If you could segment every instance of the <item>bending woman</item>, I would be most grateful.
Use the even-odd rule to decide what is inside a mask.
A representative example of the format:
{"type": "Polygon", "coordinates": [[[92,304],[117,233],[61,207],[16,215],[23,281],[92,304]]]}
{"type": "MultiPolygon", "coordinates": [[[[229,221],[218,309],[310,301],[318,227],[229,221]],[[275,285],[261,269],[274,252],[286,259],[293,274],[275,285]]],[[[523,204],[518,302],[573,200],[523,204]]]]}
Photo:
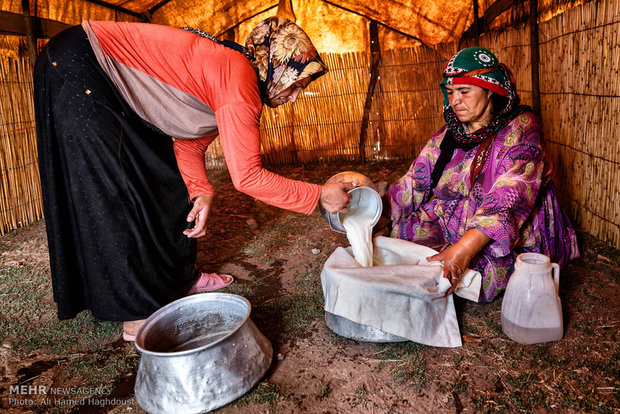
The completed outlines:
{"type": "Polygon", "coordinates": [[[97,320],[124,321],[125,337],[131,339],[143,319],[164,305],[187,294],[222,287],[233,281],[231,277],[202,273],[195,268],[196,238],[205,234],[208,213],[214,196],[205,168],[205,150],[218,134],[235,188],[272,205],[310,215],[319,201],[330,211],[341,210],[348,202],[348,182],[321,186],[288,179],[262,169],[260,155],[260,118],[263,104],[274,107],[296,99],[301,90],[328,70],[306,34],[294,23],[276,16],[263,21],[251,32],[244,47],[232,42],[221,42],[200,31],[148,24],[86,21],[59,34],[47,44],[36,63],[34,73],[35,101],[40,171],[54,295],[60,319],[67,319],[88,308],[97,320]]]}
{"type": "Polygon", "coordinates": [[[443,93],[444,116],[446,123],[428,142],[407,173],[388,190],[392,228],[390,236],[412,241],[441,251],[428,260],[444,260],[444,277],[450,279],[452,286],[446,294],[452,293],[464,271],[469,268],[479,271],[483,277],[480,301],[491,301],[505,289],[517,255],[524,252],[543,253],[562,266],[579,254],[574,230],[557,200],[555,187],[549,178],[551,167],[545,158],[540,121],[528,106],[519,106],[520,100],[508,68],[499,62],[493,53],[484,48],[475,47],[462,50],[452,57],[446,66],[440,86],[443,93]]]}

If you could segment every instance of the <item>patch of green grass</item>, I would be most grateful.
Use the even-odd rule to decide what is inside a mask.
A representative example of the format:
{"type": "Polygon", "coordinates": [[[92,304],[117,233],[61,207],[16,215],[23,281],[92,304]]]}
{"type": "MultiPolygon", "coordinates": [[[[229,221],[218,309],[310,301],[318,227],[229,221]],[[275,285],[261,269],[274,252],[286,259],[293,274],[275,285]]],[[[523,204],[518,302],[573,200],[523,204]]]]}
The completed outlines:
{"type": "Polygon", "coordinates": [[[328,381],[318,380],[318,388],[317,399],[322,400],[323,400],[329,397],[332,391],[330,385],[328,381]]]}
{"type": "MultiPolygon", "coordinates": [[[[531,348],[531,357],[530,364],[532,368],[542,369],[556,365],[558,362],[556,358],[550,353],[550,344],[540,344],[542,345],[535,346],[531,348]]],[[[529,348],[519,347],[519,352],[525,352],[525,350],[529,348]]]]}
{"type": "Polygon", "coordinates": [[[332,332],[328,338],[327,337],[327,342],[331,344],[337,345],[339,344],[348,345],[357,343],[357,341],[352,340],[339,335],[332,332]]]}
{"type": "MultiPolygon", "coordinates": [[[[521,346],[513,346],[511,347],[507,347],[504,355],[505,359],[513,363],[513,364],[522,361],[523,359],[527,359],[530,355],[528,350],[529,349],[521,346]]],[[[531,365],[535,364],[531,361],[531,365]]],[[[534,358],[536,357],[531,357],[534,358]]]]}
{"type": "Polygon", "coordinates": [[[267,304],[268,312],[282,315],[282,335],[286,338],[297,335],[299,331],[311,323],[312,320],[319,318],[323,316],[323,299],[321,291],[314,291],[307,294],[299,293],[295,293],[289,296],[276,298],[267,304]]]}
{"type": "MultiPolygon", "coordinates": [[[[529,413],[536,408],[557,411],[569,410],[579,412],[613,413],[613,407],[618,407],[618,396],[620,348],[611,340],[614,330],[599,330],[591,335],[579,335],[587,340],[571,343],[570,350],[558,342],[526,346],[522,346],[499,338],[485,342],[480,350],[484,353],[492,353],[498,356],[509,373],[497,379],[498,385],[483,397],[472,394],[472,401],[476,412],[486,412],[529,413]]],[[[460,384],[453,383],[442,386],[444,390],[449,390],[460,384]]],[[[457,365],[457,375],[462,375],[462,369],[457,365]]]]}
{"type": "Polygon", "coordinates": [[[103,387],[108,386],[117,378],[125,374],[133,372],[137,368],[139,361],[139,356],[132,346],[133,352],[120,353],[115,351],[105,353],[93,354],[68,361],[63,367],[62,372],[69,377],[77,377],[83,379],[84,383],[80,386],[97,387],[103,387]]]}
{"type": "Polygon", "coordinates": [[[493,319],[487,319],[486,324],[487,322],[487,325],[493,332],[496,336],[502,336],[504,335],[503,330],[500,323],[497,320],[493,319]]]}
{"type": "Polygon", "coordinates": [[[44,296],[51,291],[51,284],[44,271],[34,272],[27,267],[5,267],[0,269],[0,295],[2,299],[3,306],[0,310],[0,316],[8,318],[16,318],[37,319],[45,315],[46,309],[40,305],[44,296]]]}
{"type": "Polygon", "coordinates": [[[431,374],[426,361],[428,347],[414,342],[404,342],[385,345],[378,345],[378,347],[383,347],[383,351],[378,355],[381,359],[396,365],[394,369],[394,378],[397,383],[411,386],[418,390],[423,389],[427,383],[431,374]]]}
{"type": "Polygon", "coordinates": [[[276,314],[280,316],[282,320],[282,324],[280,325],[282,336],[288,338],[299,334],[300,330],[307,326],[314,320],[324,317],[324,300],[319,278],[320,270],[320,259],[315,259],[310,263],[306,263],[302,269],[296,272],[295,281],[292,286],[294,291],[291,295],[276,297],[264,305],[268,314],[276,314]]]}
{"type": "MultiPolygon", "coordinates": [[[[282,248],[286,243],[286,236],[290,231],[291,228],[299,228],[299,225],[294,222],[300,219],[288,214],[281,220],[270,221],[261,225],[261,231],[260,235],[249,242],[242,248],[242,253],[251,258],[262,257],[277,249],[282,248]]],[[[295,240],[291,239],[290,244],[299,245],[299,240],[295,240]]]]}
{"type": "Polygon", "coordinates": [[[323,263],[323,259],[319,258],[315,258],[313,261],[303,264],[303,270],[300,270],[295,273],[295,278],[294,287],[298,290],[304,290],[302,291],[321,289],[320,280],[320,275],[322,268],[323,263]]]}
{"type": "Polygon", "coordinates": [[[479,320],[466,317],[463,317],[461,334],[464,335],[480,335],[479,320]]]}
{"type": "Polygon", "coordinates": [[[368,400],[368,394],[363,384],[359,386],[358,386],[354,392],[354,395],[357,397],[360,402],[365,404],[368,400]]]}
{"type": "MultiPolygon", "coordinates": [[[[0,299],[3,305],[0,309],[0,342],[10,345],[17,357],[35,352],[53,360],[55,357],[59,365],[54,367],[61,376],[80,379],[79,387],[93,387],[112,386],[121,376],[135,371],[139,361],[139,356],[133,346],[129,344],[124,348],[112,348],[106,344],[120,336],[121,328],[120,323],[95,320],[89,312],[82,312],[72,319],[61,321],[57,319],[57,310],[52,298],[52,287],[48,269],[36,269],[29,266],[7,266],[0,269],[0,299]]],[[[46,405],[28,407],[32,412],[57,414],[73,412],[75,407],[46,405]]]]}
{"type": "Polygon", "coordinates": [[[561,408],[576,410],[578,412],[586,412],[606,414],[612,414],[618,411],[608,405],[604,405],[600,402],[588,397],[579,396],[574,394],[567,394],[561,402],[561,408]]]}
{"type": "Polygon", "coordinates": [[[57,355],[65,355],[69,353],[93,351],[97,350],[102,342],[120,333],[119,323],[96,321],[88,312],[83,312],[73,319],[64,321],[59,321],[56,316],[56,309],[50,300],[43,299],[51,294],[51,284],[46,273],[42,271],[35,272],[26,267],[9,267],[0,269],[0,293],[3,305],[0,309],[0,342],[9,342],[14,349],[29,352],[37,350],[57,355]]]}
{"type": "Polygon", "coordinates": [[[247,280],[239,281],[239,280],[222,290],[224,292],[235,294],[249,298],[254,297],[258,292],[260,288],[264,283],[261,279],[255,276],[250,275],[247,280]]]}
{"type": "Polygon", "coordinates": [[[578,330],[584,334],[590,336],[594,335],[594,331],[592,331],[590,322],[578,320],[573,320],[575,321],[572,321],[572,326],[577,330],[578,330]]]}
{"type": "Polygon", "coordinates": [[[249,298],[253,297],[257,291],[257,287],[254,285],[242,283],[233,283],[221,291],[249,298]]]}
{"type": "Polygon", "coordinates": [[[528,413],[535,407],[542,407],[550,409],[546,401],[549,394],[538,387],[538,376],[529,372],[520,374],[516,376],[510,375],[503,377],[504,382],[511,388],[509,392],[502,393],[501,395],[497,396],[496,400],[500,405],[504,405],[508,407],[512,407],[519,412],[528,413]]]}
{"type": "Polygon", "coordinates": [[[416,356],[425,351],[429,348],[426,346],[418,343],[407,341],[403,342],[388,344],[380,344],[375,346],[378,348],[382,348],[382,351],[380,355],[383,359],[395,360],[396,359],[401,359],[412,356],[416,356]]]}
{"type": "Polygon", "coordinates": [[[463,356],[458,354],[455,354],[452,358],[453,364],[457,367],[462,362],[463,358],[463,356]]]}
{"type": "Polygon", "coordinates": [[[241,406],[246,406],[250,404],[267,404],[271,407],[275,407],[277,403],[285,399],[281,394],[281,386],[273,384],[267,381],[263,381],[249,393],[245,395],[235,402],[234,405],[241,406]]]}
{"type": "Polygon", "coordinates": [[[469,385],[464,376],[457,376],[453,381],[451,388],[451,392],[453,392],[457,394],[466,394],[468,390],[469,385]]]}
{"type": "Polygon", "coordinates": [[[88,312],[83,312],[73,319],[64,321],[57,320],[55,316],[42,323],[31,323],[29,319],[25,318],[6,320],[0,327],[0,341],[8,341],[14,349],[20,350],[25,352],[42,351],[57,355],[66,355],[67,353],[94,352],[98,350],[102,343],[120,334],[120,327],[118,323],[95,320],[88,312]]]}
{"type": "MultiPolygon", "coordinates": [[[[580,384],[584,390],[593,383],[594,379],[597,379],[607,386],[614,388],[613,395],[617,406],[620,406],[620,346],[617,346],[616,351],[608,357],[604,357],[588,358],[582,361],[582,366],[587,370],[589,378],[584,378],[580,375],[580,384]]],[[[584,406],[584,401],[578,401],[580,407],[584,406]]],[[[574,405],[575,401],[572,402],[574,405]]]]}

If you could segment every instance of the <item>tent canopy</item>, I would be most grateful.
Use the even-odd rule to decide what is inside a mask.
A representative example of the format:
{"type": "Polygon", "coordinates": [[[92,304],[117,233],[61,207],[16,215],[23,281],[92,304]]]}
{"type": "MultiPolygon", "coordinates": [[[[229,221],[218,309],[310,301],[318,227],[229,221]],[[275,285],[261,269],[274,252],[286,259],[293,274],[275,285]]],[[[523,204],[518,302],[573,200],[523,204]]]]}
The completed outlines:
{"type": "MultiPolygon", "coordinates": [[[[268,0],[215,0],[207,2],[200,0],[71,0],[7,0],[0,3],[0,35],[26,35],[25,20],[16,14],[27,14],[34,18],[35,37],[46,39],[68,25],[78,24],[84,19],[128,21],[145,21],[164,25],[197,27],[216,36],[243,43],[250,30],[263,19],[275,15],[288,17],[303,27],[321,52],[336,53],[369,50],[370,44],[369,24],[374,21],[378,24],[381,48],[385,50],[423,44],[430,45],[458,41],[465,36],[471,37],[486,30],[521,20],[529,13],[529,4],[524,0],[268,0]]],[[[573,0],[539,0],[539,15],[550,17],[568,4],[574,4],[573,0]]]]}

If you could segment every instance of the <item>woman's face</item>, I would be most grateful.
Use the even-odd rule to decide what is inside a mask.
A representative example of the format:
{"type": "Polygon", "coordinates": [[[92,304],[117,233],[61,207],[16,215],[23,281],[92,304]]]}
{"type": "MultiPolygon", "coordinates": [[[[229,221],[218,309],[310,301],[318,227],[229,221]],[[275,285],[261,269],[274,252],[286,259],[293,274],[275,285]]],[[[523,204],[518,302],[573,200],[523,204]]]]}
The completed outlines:
{"type": "Polygon", "coordinates": [[[273,108],[279,106],[288,102],[295,102],[300,92],[309,85],[312,79],[308,77],[294,83],[294,84],[282,91],[277,95],[267,100],[266,105],[273,108]]]}
{"type": "Polygon", "coordinates": [[[491,120],[491,110],[492,108],[490,99],[492,92],[475,85],[463,84],[447,84],[446,87],[449,103],[459,120],[469,126],[470,133],[488,124],[491,120]]]}

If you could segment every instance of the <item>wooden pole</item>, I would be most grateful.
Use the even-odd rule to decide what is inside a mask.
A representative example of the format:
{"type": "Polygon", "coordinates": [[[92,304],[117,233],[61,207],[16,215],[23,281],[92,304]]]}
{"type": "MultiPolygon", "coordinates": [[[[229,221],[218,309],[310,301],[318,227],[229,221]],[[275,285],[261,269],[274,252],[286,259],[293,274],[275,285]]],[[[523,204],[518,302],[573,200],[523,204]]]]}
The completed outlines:
{"type": "Polygon", "coordinates": [[[21,0],[26,32],[28,45],[28,49],[31,65],[34,65],[37,55],[36,39],[34,33],[33,25],[30,10],[29,0],[21,0]]]}
{"type": "Polygon", "coordinates": [[[381,59],[380,47],[378,35],[378,25],[376,21],[371,20],[370,25],[370,44],[371,56],[370,79],[366,96],[363,115],[361,125],[361,129],[358,150],[358,157],[361,162],[366,162],[365,147],[367,139],[370,114],[372,106],[372,101],[379,74],[379,66],[381,59]]]}
{"type": "Polygon", "coordinates": [[[474,30],[476,42],[476,44],[479,44],[480,28],[479,9],[478,0],[473,0],[474,20],[474,30]]]}
{"type": "Polygon", "coordinates": [[[538,0],[530,0],[530,13],[529,20],[531,44],[531,72],[532,94],[533,108],[538,116],[542,118],[541,111],[539,79],[539,42],[537,18],[538,0]]]}

